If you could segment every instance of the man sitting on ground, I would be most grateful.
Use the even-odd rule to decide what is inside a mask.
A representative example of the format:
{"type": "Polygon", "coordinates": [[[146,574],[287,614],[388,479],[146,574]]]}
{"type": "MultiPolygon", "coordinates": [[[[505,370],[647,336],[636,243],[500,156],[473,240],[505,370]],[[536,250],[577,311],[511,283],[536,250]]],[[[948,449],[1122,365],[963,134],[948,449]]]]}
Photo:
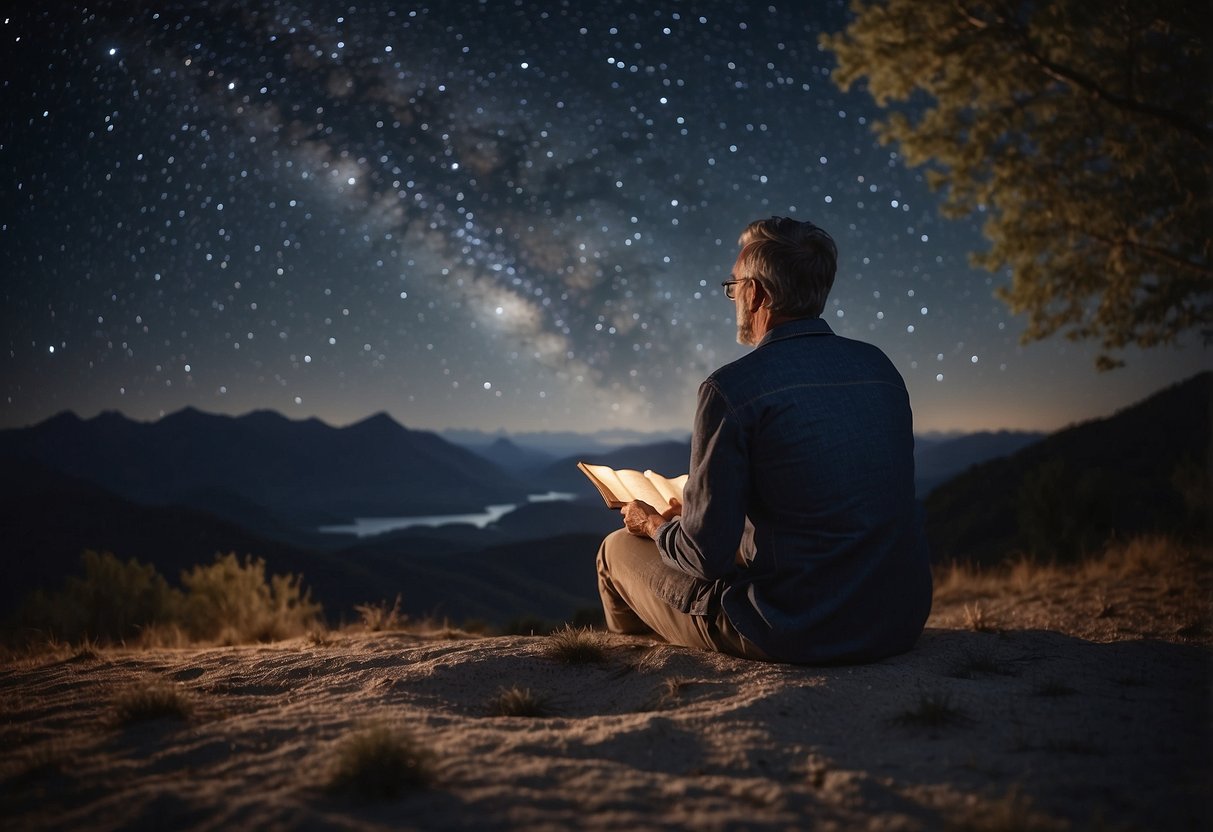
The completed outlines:
{"type": "Polygon", "coordinates": [[[920,634],[931,606],[931,569],[914,495],[912,414],[904,381],[887,357],[875,346],[837,336],[820,316],[835,277],[837,249],[831,236],[811,223],[776,217],[751,223],[740,237],[741,249],[724,292],[735,303],[738,341],[756,349],[711,374],[700,387],[684,501],[659,508],[635,500],[620,509],[626,526],[606,538],[598,553],[599,589],[610,631],[657,634],[671,643],[768,661],[818,663],[870,661],[909,650],[920,634]]]}

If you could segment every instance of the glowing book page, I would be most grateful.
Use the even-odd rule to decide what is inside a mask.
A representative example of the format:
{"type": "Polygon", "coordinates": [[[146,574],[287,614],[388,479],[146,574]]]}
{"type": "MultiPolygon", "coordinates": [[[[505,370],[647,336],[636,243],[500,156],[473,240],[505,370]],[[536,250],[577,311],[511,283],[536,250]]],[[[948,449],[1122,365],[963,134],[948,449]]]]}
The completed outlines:
{"type": "Polygon", "coordinates": [[[645,470],[644,475],[661,495],[662,499],[660,503],[650,503],[661,511],[668,507],[670,499],[678,499],[681,503],[683,496],[683,491],[689,475],[685,474],[672,479],[667,478],[650,470],[645,470]]]}
{"type": "Polygon", "coordinates": [[[651,471],[642,472],[630,469],[613,469],[607,466],[579,462],[578,467],[594,485],[610,508],[619,508],[631,500],[642,500],[660,510],[665,510],[671,497],[680,499],[688,475],[683,475],[672,480],[651,471]]]}

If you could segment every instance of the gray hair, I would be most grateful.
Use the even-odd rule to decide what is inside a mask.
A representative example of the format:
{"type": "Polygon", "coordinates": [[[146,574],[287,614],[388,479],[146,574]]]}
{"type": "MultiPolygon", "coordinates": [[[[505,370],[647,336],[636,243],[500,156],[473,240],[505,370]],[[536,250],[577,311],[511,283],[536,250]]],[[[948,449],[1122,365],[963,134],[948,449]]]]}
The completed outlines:
{"type": "Polygon", "coordinates": [[[738,239],[742,249],[739,261],[739,272],[734,278],[752,278],[760,283],[770,297],[768,307],[772,313],[794,318],[820,317],[835,277],[837,261],[837,247],[831,236],[816,225],[783,217],[772,217],[750,223],[738,239]]]}

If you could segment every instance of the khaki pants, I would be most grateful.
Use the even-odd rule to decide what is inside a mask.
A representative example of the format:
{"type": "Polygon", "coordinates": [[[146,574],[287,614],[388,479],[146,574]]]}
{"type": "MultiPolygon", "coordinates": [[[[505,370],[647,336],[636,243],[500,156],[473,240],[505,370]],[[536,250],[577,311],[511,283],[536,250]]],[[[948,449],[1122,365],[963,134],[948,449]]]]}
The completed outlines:
{"type": "Polygon", "coordinates": [[[633,535],[621,528],[604,539],[597,556],[598,584],[608,629],[613,632],[632,634],[655,633],[671,644],[724,653],[748,659],[770,660],[763,652],[737,632],[720,606],[719,590],[712,584],[672,568],[662,561],[654,540],[633,535]],[[685,613],[666,601],[671,595],[687,598],[708,598],[704,614],[685,613]]]}

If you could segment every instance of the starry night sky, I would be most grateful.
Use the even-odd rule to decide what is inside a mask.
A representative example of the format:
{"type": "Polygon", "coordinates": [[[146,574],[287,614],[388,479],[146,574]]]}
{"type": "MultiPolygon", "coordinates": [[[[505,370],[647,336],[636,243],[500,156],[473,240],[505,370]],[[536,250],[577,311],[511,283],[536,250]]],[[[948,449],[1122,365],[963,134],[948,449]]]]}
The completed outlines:
{"type": "Polygon", "coordinates": [[[408,427],[528,430],[689,427],[697,385],[712,369],[738,356],[733,305],[721,293],[746,222],[774,214],[812,220],[833,233],[840,247],[839,274],[824,316],[837,333],[873,342],[885,350],[908,381],[919,430],[1058,427],[1123,406],[1209,363],[1195,338],[1184,349],[1126,353],[1129,369],[1099,375],[1092,366],[1096,348],[1059,339],[1020,348],[1021,323],[991,294],[1002,277],[969,267],[965,252],[983,247],[979,221],[943,221],[922,176],[874,140],[869,122],[880,113],[861,89],[841,94],[829,79],[832,57],[817,47],[817,35],[846,25],[844,3],[487,1],[372,3],[108,2],[82,8],[32,3],[0,24],[0,260],[5,348],[0,426],[30,425],[67,408],[87,417],[106,409],[149,420],[187,405],[233,415],[262,407],[342,425],[383,410],[408,427]]]}

